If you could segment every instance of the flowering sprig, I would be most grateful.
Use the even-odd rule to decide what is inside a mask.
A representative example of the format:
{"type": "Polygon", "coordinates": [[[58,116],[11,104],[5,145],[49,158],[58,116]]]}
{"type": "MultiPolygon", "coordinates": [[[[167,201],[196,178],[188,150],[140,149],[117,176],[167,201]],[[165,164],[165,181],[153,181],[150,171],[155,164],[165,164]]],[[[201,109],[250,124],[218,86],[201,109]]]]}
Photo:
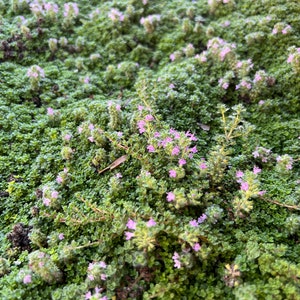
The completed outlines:
{"type": "Polygon", "coordinates": [[[107,266],[107,264],[103,261],[99,261],[101,262],[95,262],[89,263],[89,265],[87,269],[87,278],[86,280],[89,286],[90,287],[94,287],[99,284],[102,284],[104,280],[105,282],[107,278],[106,270],[107,266]]]}
{"type": "Polygon", "coordinates": [[[288,48],[289,54],[287,59],[287,63],[291,64],[292,67],[295,73],[299,74],[300,72],[300,48],[296,48],[295,46],[288,48]]]}
{"type": "Polygon", "coordinates": [[[35,66],[31,66],[27,71],[27,76],[29,77],[30,81],[31,88],[32,90],[36,90],[39,88],[41,79],[45,77],[45,73],[43,69],[39,66],[37,65],[33,65],[35,66]]]}
{"type": "Polygon", "coordinates": [[[79,9],[77,3],[69,2],[64,4],[64,9],[63,13],[64,19],[64,23],[63,21],[64,26],[68,27],[72,24],[73,24],[79,13],[79,9]]]}
{"type": "Polygon", "coordinates": [[[141,23],[144,27],[147,33],[153,33],[155,29],[155,28],[161,19],[161,16],[157,14],[153,15],[150,15],[146,17],[142,17],[140,21],[140,25],[141,23]]]}

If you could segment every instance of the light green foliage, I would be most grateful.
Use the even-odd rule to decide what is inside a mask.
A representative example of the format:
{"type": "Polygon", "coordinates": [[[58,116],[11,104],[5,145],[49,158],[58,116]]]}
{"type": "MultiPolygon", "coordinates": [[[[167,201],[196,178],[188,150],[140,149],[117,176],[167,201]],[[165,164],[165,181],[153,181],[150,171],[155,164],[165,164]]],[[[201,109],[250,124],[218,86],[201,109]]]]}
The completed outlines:
{"type": "Polygon", "coordinates": [[[299,247],[300,207],[299,158],[300,138],[299,103],[300,30],[298,1],[268,0],[211,0],[185,1],[132,0],[67,2],[19,1],[0,1],[0,212],[0,299],[34,299],[125,299],[299,299],[299,247]],[[16,223],[22,223],[23,232],[14,230],[16,223]]]}

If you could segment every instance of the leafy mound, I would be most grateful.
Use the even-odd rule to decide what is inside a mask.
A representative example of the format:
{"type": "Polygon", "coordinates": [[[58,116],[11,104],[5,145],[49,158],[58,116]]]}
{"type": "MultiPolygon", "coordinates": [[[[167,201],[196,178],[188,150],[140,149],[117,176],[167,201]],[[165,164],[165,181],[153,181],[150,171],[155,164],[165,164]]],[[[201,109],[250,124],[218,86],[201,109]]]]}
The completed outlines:
{"type": "Polygon", "coordinates": [[[198,299],[300,299],[299,217],[299,127],[300,49],[298,44],[300,30],[298,1],[202,0],[194,1],[172,0],[81,1],[77,3],[11,0],[9,4],[1,1],[0,61],[1,80],[0,91],[0,161],[1,232],[0,265],[0,299],[198,299]]]}

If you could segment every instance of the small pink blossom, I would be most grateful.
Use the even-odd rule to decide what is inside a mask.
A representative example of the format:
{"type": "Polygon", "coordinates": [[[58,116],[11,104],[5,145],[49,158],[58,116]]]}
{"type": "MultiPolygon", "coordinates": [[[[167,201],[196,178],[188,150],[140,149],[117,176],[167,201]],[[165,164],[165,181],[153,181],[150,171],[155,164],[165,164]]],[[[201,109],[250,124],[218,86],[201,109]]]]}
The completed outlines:
{"type": "Polygon", "coordinates": [[[59,184],[63,183],[64,180],[63,179],[59,174],[56,178],[56,182],[59,184]]]}
{"type": "Polygon", "coordinates": [[[106,274],[102,274],[101,275],[100,274],[101,280],[105,281],[107,279],[107,275],[106,274]]]}
{"type": "Polygon", "coordinates": [[[32,279],[30,274],[28,274],[24,276],[23,281],[24,284],[28,284],[32,282],[32,279]]]}
{"type": "Polygon", "coordinates": [[[294,58],[294,54],[290,54],[287,60],[287,63],[292,63],[294,58]]]}
{"type": "Polygon", "coordinates": [[[149,122],[154,120],[154,117],[151,115],[149,114],[145,116],[145,120],[149,122]]]}
{"type": "Polygon", "coordinates": [[[88,128],[90,131],[94,130],[95,127],[94,124],[89,124],[88,128]]]}
{"type": "Polygon", "coordinates": [[[188,223],[193,227],[198,227],[199,224],[198,224],[197,220],[192,220],[188,223]]]}
{"type": "Polygon", "coordinates": [[[203,213],[198,219],[197,222],[200,224],[204,222],[207,218],[207,215],[203,213]]]}
{"type": "Polygon", "coordinates": [[[143,133],[147,130],[143,127],[147,124],[146,123],[144,120],[139,120],[137,123],[138,128],[140,133],[143,133]]]}
{"type": "Polygon", "coordinates": [[[264,104],[266,102],[264,100],[260,100],[258,103],[260,106],[264,104]]]}
{"type": "Polygon", "coordinates": [[[63,240],[64,238],[64,234],[62,233],[61,232],[58,236],[59,240],[63,240]]]}
{"type": "Polygon", "coordinates": [[[100,261],[99,264],[100,267],[105,269],[107,266],[107,265],[104,261],[100,261]]]}
{"type": "Polygon", "coordinates": [[[81,134],[83,130],[83,128],[79,126],[77,129],[78,133],[81,134]]]}
{"type": "Polygon", "coordinates": [[[92,274],[90,274],[87,276],[90,281],[94,281],[95,278],[94,277],[92,274]]]}
{"type": "Polygon", "coordinates": [[[182,158],[180,159],[179,160],[179,166],[182,166],[186,164],[186,160],[182,158]]]}
{"type": "Polygon", "coordinates": [[[225,58],[227,54],[231,52],[231,49],[229,47],[225,47],[225,48],[221,50],[220,54],[220,58],[222,62],[225,58]]]}
{"type": "Polygon", "coordinates": [[[129,219],[126,225],[128,229],[130,229],[135,230],[136,228],[136,222],[135,222],[131,219],[129,219]]]}
{"type": "Polygon", "coordinates": [[[222,84],[222,88],[226,90],[227,88],[228,90],[229,84],[228,82],[227,82],[225,82],[222,84]]]}
{"type": "Polygon", "coordinates": [[[148,152],[152,153],[155,152],[155,147],[152,145],[148,145],[147,148],[148,152]]]}
{"type": "Polygon", "coordinates": [[[193,248],[194,251],[198,252],[201,248],[200,244],[199,243],[195,243],[192,248],[193,248]]]}
{"type": "Polygon", "coordinates": [[[155,132],[153,136],[156,137],[154,138],[160,137],[161,134],[159,132],[155,132]]]}
{"type": "Polygon", "coordinates": [[[130,240],[133,236],[134,238],[134,233],[126,231],[125,233],[126,239],[126,240],[130,240]]]}
{"type": "Polygon", "coordinates": [[[146,226],[148,227],[152,227],[156,225],[157,224],[152,218],[147,222],[146,226]]]}
{"type": "Polygon", "coordinates": [[[174,171],[173,169],[169,171],[169,177],[174,178],[176,178],[177,174],[175,170],[174,171]]]}
{"type": "Polygon", "coordinates": [[[260,191],[258,193],[259,196],[262,196],[267,192],[264,190],[260,191]]]}
{"type": "Polygon", "coordinates": [[[173,52],[170,56],[170,60],[173,62],[176,58],[175,54],[173,52]]]}
{"type": "Polygon", "coordinates": [[[208,168],[207,167],[207,166],[205,162],[201,162],[199,166],[199,168],[203,170],[208,168]]]}
{"type": "Polygon", "coordinates": [[[53,108],[49,107],[47,109],[47,115],[50,116],[54,116],[54,112],[53,108]]]}
{"type": "Polygon", "coordinates": [[[89,136],[88,139],[90,142],[94,142],[95,141],[93,136],[89,136]]]}
{"type": "Polygon", "coordinates": [[[254,158],[256,158],[260,156],[259,152],[256,150],[252,153],[254,158]]]}
{"type": "Polygon", "coordinates": [[[197,153],[198,151],[196,146],[195,146],[191,148],[189,148],[189,152],[193,153],[197,153]]]}
{"type": "Polygon", "coordinates": [[[246,191],[249,189],[249,184],[246,182],[242,182],[241,184],[241,188],[240,186],[241,190],[246,191]]]}
{"type": "Polygon", "coordinates": [[[174,156],[175,156],[179,155],[180,151],[180,148],[177,146],[175,146],[172,151],[171,155],[174,156]]]}
{"type": "Polygon", "coordinates": [[[174,89],[175,87],[175,86],[172,82],[169,86],[170,89],[174,89]]]}
{"type": "Polygon", "coordinates": [[[64,134],[64,139],[65,141],[69,141],[71,139],[72,135],[70,134],[66,134],[65,136],[64,134]]]}
{"type": "Polygon", "coordinates": [[[172,192],[168,192],[167,195],[167,201],[170,202],[171,202],[175,200],[175,194],[172,192]]]}
{"type": "Polygon", "coordinates": [[[236,178],[240,178],[244,176],[244,173],[240,170],[239,169],[236,173],[236,178]]]}
{"type": "Polygon", "coordinates": [[[254,165],[253,172],[255,174],[257,174],[261,172],[261,169],[259,167],[255,166],[254,165]]]}
{"type": "Polygon", "coordinates": [[[58,193],[57,191],[52,191],[51,194],[51,198],[56,199],[57,199],[59,194],[58,193]]]}
{"type": "Polygon", "coordinates": [[[43,204],[46,206],[49,206],[51,202],[52,201],[48,198],[44,198],[43,200],[43,204]]]}
{"type": "Polygon", "coordinates": [[[262,80],[262,78],[260,74],[256,73],[253,81],[255,83],[262,80]]]}

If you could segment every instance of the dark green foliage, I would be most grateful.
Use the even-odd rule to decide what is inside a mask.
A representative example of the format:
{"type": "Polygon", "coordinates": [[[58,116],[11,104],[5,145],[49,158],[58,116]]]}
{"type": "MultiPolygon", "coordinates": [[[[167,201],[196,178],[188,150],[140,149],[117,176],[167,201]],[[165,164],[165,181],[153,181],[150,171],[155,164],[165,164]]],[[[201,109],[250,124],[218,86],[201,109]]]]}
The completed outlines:
{"type": "Polygon", "coordinates": [[[299,279],[300,275],[299,245],[300,211],[299,160],[300,134],[299,111],[300,35],[298,1],[204,0],[194,1],[176,0],[78,1],[78,14],[76,4],[58,0],[58,12],[42,1],[11,1],[0,1],[1,22],[0,41],[0,230],[0,298],[5,300],[26,299],[264,299],[300,299],[299,279]]]}

